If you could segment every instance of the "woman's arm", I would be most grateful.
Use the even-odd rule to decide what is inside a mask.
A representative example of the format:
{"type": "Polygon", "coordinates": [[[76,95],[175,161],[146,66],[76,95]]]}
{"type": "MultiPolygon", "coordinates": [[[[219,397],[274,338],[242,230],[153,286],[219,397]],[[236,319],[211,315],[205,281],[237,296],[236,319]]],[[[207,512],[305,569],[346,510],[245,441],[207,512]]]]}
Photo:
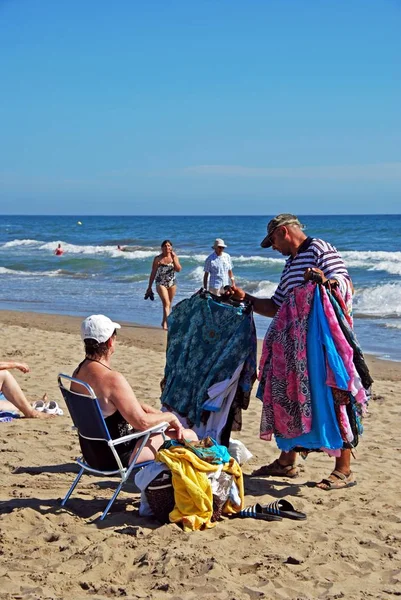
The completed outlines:
{"type": "Polygon", "coordinates": [[[144,403],[140,403],[141,406],[144,411],[149,414],[159,414],[161,411],[151,406],[144,403]]]}
{"type": "Polygon", "coordinates": [[[158,256],[154,258],[152,266],[152,269],[149,278],[148,289],[149,291],[152,287],[153,282],[155,278],[158,266],[159,256],[158,256]]]}
{"type": "Polygon", "coordinates": [[[138,431],[143,431],[149,428],[167,421],[170,427],[177,431],[178,439],[181,439],[183,434],[183,428],[177,417],[173,413],[159,411],[146,405],[142,406],[137,399],[133,390],[124,376],[116,372],[111,372],[109,383],[111,391],[109,395],[109,400],[117,409],[125,419],[129,423],[138,431]]]}
{"type": "Polygon", "coordinates": [[[26,363],[22,363],[11,361],[9,362],[0,362],[0,370],[3,370],[18,369],[24,373],[26,373],[30,371],[29,367],[26,363]]]}
{"type": "Polygon", "coordinates": [[[171,255],[174,267],[174,269],[176,272],[180,272],[182,268],[178,257],[175,253],[176,252],[171,251],[171,255]]]}

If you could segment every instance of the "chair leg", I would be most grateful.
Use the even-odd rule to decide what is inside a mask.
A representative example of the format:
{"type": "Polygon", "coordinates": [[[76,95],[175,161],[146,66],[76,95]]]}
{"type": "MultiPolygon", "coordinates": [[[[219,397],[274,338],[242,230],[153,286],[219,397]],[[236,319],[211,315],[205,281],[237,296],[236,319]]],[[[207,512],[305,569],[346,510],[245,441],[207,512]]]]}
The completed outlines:
{"type": "Polygon", "coordinates": [[[102,514],[99,521],[103,521],[107,515],[111,507],[118,495],[125,481],[121,481],[111,499],[107,505],[106,508],[102,514]]]}
{"type": "Polygon", "coordinates": [[[68,500],[78,483],[81,477],[84,472],[84,470],[82,467],[81,469],[70,488],[65,497],[62,501],[60,506],[64,506],[68,500]]]}

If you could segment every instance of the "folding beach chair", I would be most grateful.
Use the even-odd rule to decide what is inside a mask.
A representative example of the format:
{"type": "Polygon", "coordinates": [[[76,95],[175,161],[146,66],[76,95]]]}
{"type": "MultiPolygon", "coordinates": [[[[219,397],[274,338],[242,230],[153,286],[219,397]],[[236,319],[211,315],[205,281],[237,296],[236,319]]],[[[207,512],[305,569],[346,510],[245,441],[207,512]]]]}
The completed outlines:
{"type": "Polygon", "coordinates": [[[116,470],[110,471],[105,471],[92,468],[86,461],[82,455],[75,460],[81,469],[60,505],[64,506],[77,485],[84,472],[100,476],[119,476],[121,480],[116,490],[101,516],[100,520],[104,519],[122,488],[129,478],[133,469],[145,466],[153,461],[142,462],[137,465],[137,458],[152,434],[159,433],[163,435],[169,424],[165,422],[143,431],[130,434],[116,439],[112,439],[99,406],[97,398],[91,386],[80,380],[61,373],[58,377],[58,383],[75,427],[81,437],[95,441],[102,441],[108,445],[116,461],[116,470]],[[119,444],[138,438],[142,440],[135,458],[127,468],[123,466],[115,447],[119,444]],[[63,380],[76,383],[85,388],[89,394],[83,394],[72,391],[65,386],[63,380]]]}

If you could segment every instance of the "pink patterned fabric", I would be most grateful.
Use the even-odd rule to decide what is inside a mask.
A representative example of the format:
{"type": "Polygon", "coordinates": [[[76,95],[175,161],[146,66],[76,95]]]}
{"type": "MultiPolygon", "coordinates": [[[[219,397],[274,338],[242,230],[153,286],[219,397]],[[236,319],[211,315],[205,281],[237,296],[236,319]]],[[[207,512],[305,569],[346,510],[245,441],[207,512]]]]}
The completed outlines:
{"type": "Polygon", "coordinates": [[[310,431],[312,423],[311,404],[307,359],[306,343],[308,322],[314,296],[315,285],[310,283],[295,287],[287,294],[284,301],[272,322],[265,337],[259,369],[260,386],[257,394],[263,401],[260,434],[261,439],[270,440],[273,433],[286,438],[293,438],[310,431]]]}

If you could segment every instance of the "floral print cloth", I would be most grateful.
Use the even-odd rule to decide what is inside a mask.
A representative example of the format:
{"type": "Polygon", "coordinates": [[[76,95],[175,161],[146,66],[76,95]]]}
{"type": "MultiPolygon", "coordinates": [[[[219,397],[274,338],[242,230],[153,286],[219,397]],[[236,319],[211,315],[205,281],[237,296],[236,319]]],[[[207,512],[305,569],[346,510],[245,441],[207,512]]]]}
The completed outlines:
{"type": "Polygon", "coordinates": [[[312,283],[307,283],[292,289],[286,296],[281,306],[275,316],[265,336],[259,370],[260,383],[258,388],[257,395],[263,402],[260,433],[261,439],[270,440],[273,433],[286,438],[293,438],[311,430],[312,421],[311,400],[307,360],[307,339],[308,321],[312,306],[316,286],[312,283]]]}
{"type": "Polygon", "coordinates": [[[252,384],[252,372],[256,373],[256,339],[253,315],[242,306],[234,306],[214,301],[209,295],[205,296],[198,293],[182,301],[174,307],[168,319],[168,337],[165,372],[165,384],[161,398],[162,404],[188,419],[190,423],[199,425],[204,414],[203,404],[208,398],[208,389],[214,384],[231,378],[239,364],[245,363],[243,373],[239,380],[239,388],[247,393],[252,384]]]}

